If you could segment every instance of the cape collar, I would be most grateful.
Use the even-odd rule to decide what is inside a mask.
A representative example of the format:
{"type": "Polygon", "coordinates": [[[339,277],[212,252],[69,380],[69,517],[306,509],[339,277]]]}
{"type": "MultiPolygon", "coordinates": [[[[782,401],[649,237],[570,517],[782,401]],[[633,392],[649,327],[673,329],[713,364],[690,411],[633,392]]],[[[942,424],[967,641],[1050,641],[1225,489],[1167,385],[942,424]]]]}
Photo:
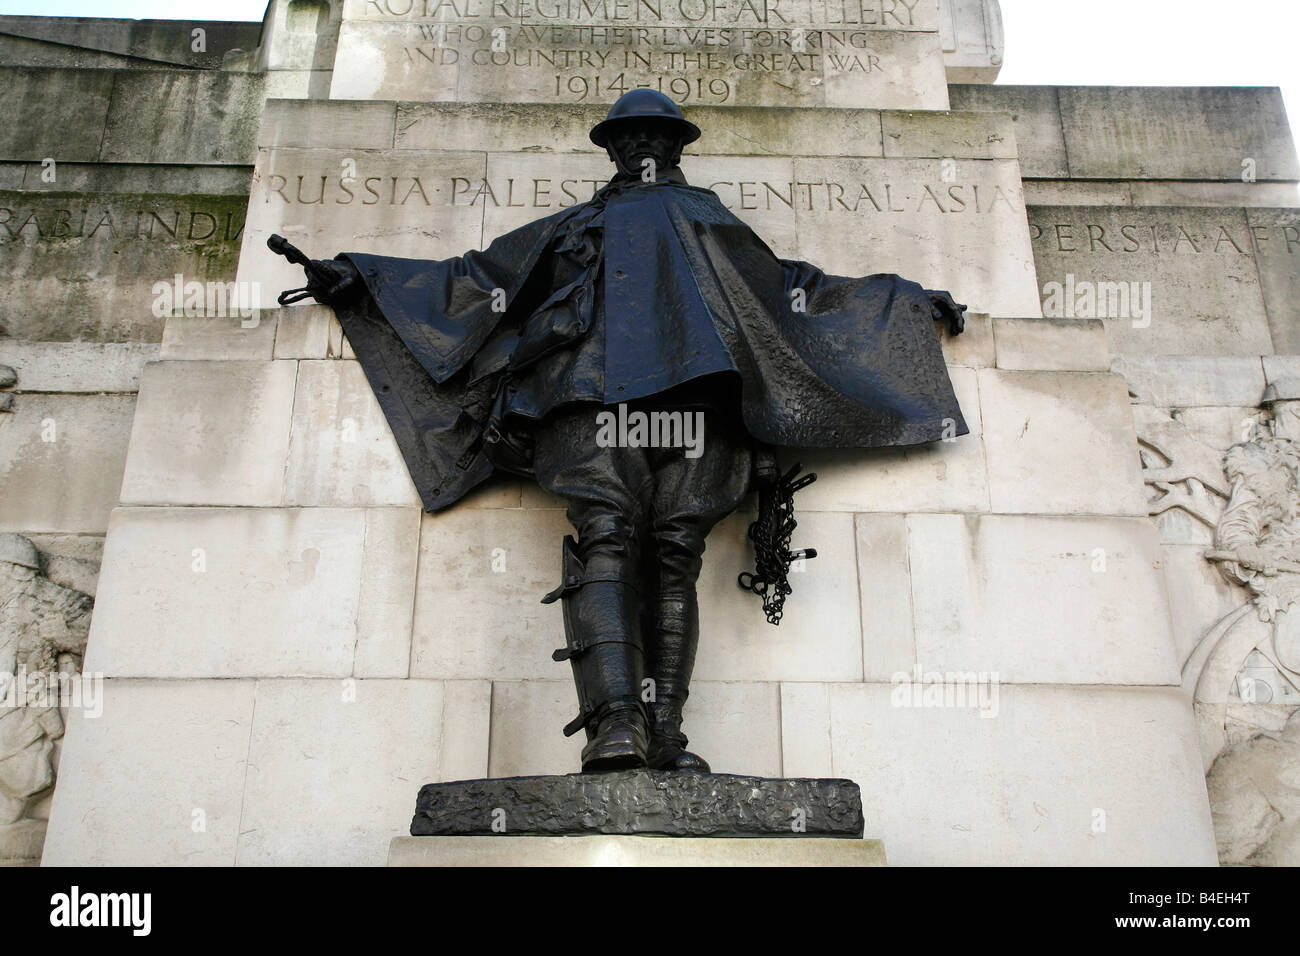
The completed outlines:
{"type": "Polygon", "coordinates": [[[667,183],[688,185],[687,181],[679,166],[674,166],[659,174],[654,182],[646,182],[637,174],[617,173],[599,192],[603,194],[610,192],[620,191],[624,189],[663,184],[667,183]]]}

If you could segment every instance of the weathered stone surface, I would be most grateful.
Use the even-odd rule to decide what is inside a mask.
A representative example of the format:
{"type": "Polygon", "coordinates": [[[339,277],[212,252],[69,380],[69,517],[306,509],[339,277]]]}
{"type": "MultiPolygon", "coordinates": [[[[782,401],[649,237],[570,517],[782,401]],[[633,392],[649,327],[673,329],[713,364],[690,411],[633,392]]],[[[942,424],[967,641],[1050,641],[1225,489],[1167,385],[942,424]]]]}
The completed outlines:
{"type": "Polygon", "coordinates": [[[123,504],[279,505],[283,503],[286,461],[289,445],[297,363],[290,361],[163,361],[146,367],[122,485],[123,504]]]}
{"type": "Polygon", "coordinates": [[[1121,182],[1065,180],[1026,180],[1024,184],[1026,201],[1029,206],[1063,206],[1128,207],[1134,205],[1132,180],[1121,182]]]}
{"type": "MultiPolygon", "coordinates": [[[[551,675],[559,680],[495,681],[492,686],[492,735],[490,776],[499,777],[570,773],[580,768],[584,734],[565,739],[560,731],[578,712],[574,687],[568,664],[556,664],[551,675]]],[[[777,684],[771,683],[693,680],[685,710],[685,730],[690,740],[689,748],[706,759],[715,772],[775,776],[782,775],[780,744],[781,733],[777,684]]]]}
{"type": "Polygon", "coordinates": [[[9,825],[0,825],[0,865],[29,861],[35,863],[40,861],[47,825],[47,820],[26,819],[9,825]]]}
{"type": "Polygon", "coordinates": [[[98,160],[112,93],[115,74],[109,71],[0,67],[0,112],[9,117],[59,118],[58,122],[38,121],[6,123],[0,133],[0,158],[38,161],[51,156],[62,162],[93,162],[98,160]]]}
{"type": "Polygon", "coordinates": [[[1225,751],[1210,770],[1207,779],[1220,862],[1226,865],[1300,866],[1300,794],[1295,785],[1296,776],[1300,773],[1300,717],[1294,715],[1279,733],[1260,734],[1225,751]]]}
{"type": "Polygon", "coordinates": [[[277,359],[321,359],[341,357],[343,352],[343,340],[341,327],[331,308],[316,304],[305,304],[300,306],[281,308],[277,314],[274,354],[277,359]]]}
{"type": "MultiPolygon", "coordinates": [[[[291,74],[328,71],[334,62],[337,43],[338,28],[344,12],[342,3],[322,5],[287,2],[272,2],[267,9],[258,47],[236,67],[267,72],[273,77],[286,73],[291,74]]],[[[322,98],[328,94],[328,82],[311,87],[298,95],[322,98]]]]}
{"type": "Polygon", "coordinates": [[[996,365],[996,356],[991,317],[986,313],[973,312],[968,310],[966,314],[966,328],[959,336],[941,335],[941,345],[946,363],[950,366],[958,366],[980,368],[996,365]]]}
{"type": "Polygon", "coordinates": [[[1300,180],[1300,168],[1290,136],[1280,90],[1273,88],[1241,87],[1084,87],[1060,87],[1060,107],[1071,177],[1086,179],[1181,179],[1242,180],[1244,160],[1253,159],[1258,180],[1300,180]]]}
{"type": "Polygon", "coordinates": [[[7,264],[0,277],[0,295],[7,304],[0,318],[0,336],[37,341],[161,341],[164,319],[154,311],[158,282],[170,287],[178,273],[188,282],[228,282],[234,272],[247,200],[242,196],[220,196],[112,193],[87,195],[73,192],[0,192],[0,243],[7,264]]]}
{"type": "MultiPolygon", "coordinates": [[[[1160,560],[1162,555],[1155,530],[1146,519],[935,515],[908,515],[907,567],[910,573],[917,663],[922,671],[996,674],[1001,681],[1018,683],[1177,685],[1180,681],[1160,560]]],[[[864,617],[869,595],[889,605],[907,600],[864,585],[864,617]]],[[[898,555],[881,555],[875,562],[900,561],[898,555]]]]}
{"type": "MultiPolygon", "coordinates": [[[[893,271],[933,288],[947,289],[974,311],[1000,315],[1032,316],[1041,314],[1025,223],[1019,174],[1015,162],[957,160],[950,165],[955,179],[945,182],[945,159],[873,160],[795,158],[793,181],[825,185],[807,188],[812,200],[798,203],[795,211],[798,245],[792,248],[775,247],[779,254],[816,263],[829,272],[851,275],[893,271]]],[[[755,200],[764,209],[779,209],[771,195],[757,187],[755,200]]]]}
{"type": "Polygon", "coordinates": [[[388,866],[476,866],[601,866],[652,866],[675,867],[708,866],[832,866],[855,867],[887,865],[884,846],[879,841],[816,837],[794,840],[785,838],[707,839],[672,840],[655,837],[604,835],[575,839],[568,837],[515,837],[497,835],[489,840],[479,837],[395,838],[389,848],[388,866]]]}
{"type": "Polygon", "coordinates": [[[1135,181],[1128,183],[1132,206],[1190,206],[1263,207],[1294,206],[1300,203],[1300,190],[1294,182],[1220,182],[1135,181]]]}
{"type": "Polygon", "coordinates": [[[385,417],[357,361],[300,361],[286,474],[285,504],[304,506],[420,506],[420,500],[385,417]]]}
{"type": "Polygon", "coordinates": [[[410,611],[400,606],[414,592],[413,529],[403,529],[400,522],[417,520],[414,509],[398,514],[351,509],[142,508],[116,510],[111,524],[99,586],[100,605],[93,621],[86,668],[117,677],[196,678],[209,677],[352,677],[362,673],[401,673],[410,611]],[[374,547],[367,547],[368,529],[375,530],[374,547]],[[381,546],[380,533],[389,534],[391,547],[381,546]]]}
{"type": "Polygon", "coordinates": [[[571,529],[561,510],[544,512],[492,509],[469,510],[453,509],[443,514],[423,516],[413,631],[412,676],[469,679],[549,678],[559,676],[550,653],[564,642],[560,603],[541,605],[540,600],[560,579],[560,541],[571,529]]]}
{"type": "Polygon", "coordinates": [[[1044,86],[952,84],[949,91],[952,109],[966,111],[977,110],[1009,113],[1013,122],[1021,169],[1027,178],[1061,178],[1070,176],[1063,133],[1061,129],[1057,88],[1044,86]]]}
{"type": "MultiPolygon", "coordinates": [[[[73,57],[80,53],[101,52],[120,58],[131,57],[140,65],[148,62],[212,69],[220,67],[225,52],[237,48],[248,49],[257,45],[261,24],[252,22],[148,20],[82,17],[6,16],[0,19],[0,28],[7,37],[30,39],[45,47],[59,46],[64,57],[73,57]],[[202,50],[194,50],[193,29],[203,29],[205,42],[202,50]]],[[[6,57],[4,63],[16,62],[6,57]]]]}
{"type": "Polygon", "coordinates": [[[10,115],[42,116],[46,121],[12,124],[0,140],[0,158],[39,162],[48,156],[66,162],[251,163],[263,95],[263,78],[257,74],[209,70],[74,69],[6,66],[0,69],[0,104],[11,101],[10,115]]]}
{"type": "Polygon", "coordinates": [[[206,681],[105,681],[103,716],[91,719],[84,710],[72,710],[60,762],[60,782],[55,793],[42,863],[52,866],[138,865],[231,865],[235,862],[255,697],[255,681],[226,679],[206,681]]]}
{"type": "Polygon", "coordinates": [[[746,776],[637,770],[597,774],[503,778],[427,784],[421,788],[410,830],[412,836],[495,834],[503,831],[514,835],[645,834],[686,837],[733,836],[776,836],[798,838],[806,834],[861,837],[863,825],[858,785],[845,779],[768,779],[746,776]],[[806,832],[795,828],[800,820],[806,825],[806,832]]]}
{"type": "Polygon", "coordinates": [[[390,101],[355,101],[345,102],[309,99],[269,99],[262,112],[257,141],[259,149],[315,148],[349,150],[366,148],[383,149],[397,146],[436,148],[443,146],[448,140],[439,140],[429,143],[394,143],[396,129],[404,129],[406,124],[396,125],[397,112],[403,106],[390,101]]]}
{"type": "Polygon", "coordinates": [[[1286,398],[1300,397],[1300,355],[1266,355],[1261,357],[1266,382],[1277,390],[1279,397],[1286,398]]]}
{"type": "MultiPolygon", "coordinates": [[[[532,679],[519,681],[496,680],[492,683],[490,763],[486,776],[495,777],[531,776],[569,773],[581,768],[581,750],[585,742],[585,733],[565,738],[559,731],[578,713],[574,686],[567,663],[562,666],[557,664],[549,680],[532,679]]],[[[686,706],[688,715],[694,713],[699,681],[692,683],[692,697],[686,706]]]]}
{"type": "Polygon", "coordinates": [[[1282,249],[1285,244],[1280,226],[1251,233],[1244,209],[1160,208],[1031,207],[1029,221],[1045,316],[1104,319],[1112,351],[1122,353],[1209,355],[1258,355],[1273,351],[1255,253],[1261,237],[1282,249]]]}
{"type": "Polygon", "coordinates": [[[1249,595],[1227,583],[1214,565],[1204,557],[1210,542],[1200,545],[1163,544],[1162,564],[1169,596],[1170,611],[1178,665],[1181,669],[1197,644],[1210,628],[1245,602],[1249,595]]]}
{"type": "Polygon", "coordinates": [[[856,512],[962,511],[988,512],[989,500],[984,448],[981,438],[980,399],[975,369],[955,367],[948,370],[970,434],[919,446],[884,449],[784,449],[780,460],[787,466],[797,461],[819,478],[796,496],[797,513],[817,511],[856,512]]]}
{"type": "Polygon", "coordinates": [[[1274,349],[1279,354],[1300,354],[1300,209],[1249,209],[1246,213],[1255,242],[1256,256],[1262,292],[1267,311],[1274,349]]]}
{"type": "Polygon", "coordinates": [[[1043,371],[1110,371],[1111,362],[1104,324],[1098,320],[1034,319],[998,318],[993,320],[993,331],[996,343],[998,368],[1009,370],[1043,371]]]}
{"type": "Polygon", "coordinates": [[[272,358],[277,332],[276,318],[279,310],[250,310],[250,316],[210,317],[171,315],[166,318],[159,358],[163,360],[236,360],[268,360],[272,358]]]}
{"type": "Polygon", "coordinates": [[[997,718],[984,718],[976,707],[895,706],[896,688],[888,684],[833,684],[819,701],[813,688],[800,695],[801,706],[782,711],[786,773],[849,776],[861,785],[867,837],[883,839],[894,865],[1059,865],[1062,860],[1094,865],[1214,865],[1217,854],[1188,698],[1178,689],[1001,685],[997,718]]]}
{"type": "Polygon", "coordinates": [[[1266,383],[1260,358],[1207,355],[1129,355],[1116,355],[1111,362],[1113,371],[1124,378],[1136,403],[1168,408],[1182,408],[1200,406],[1256,406],[1262,397],[1266,383]]]}
{"type": "MultiPolygon", "coordinates": [[[[360,144],[382,148],[390,138],[397,147],[406,149],[471,148],[489,138],[494,151],[557,152],[589,151],[589,131],[609,110],[606,104],[549,104],[541,110],[534,104],[398,103],[395,136],[374,116],[374,129],[364,125],[360,144]]],[[[703,131],[703,139],[687,147],[687,155],[787,156],[807,152],[809,142],[816,142],[818,156],[883,157],[880,111],[856,108],[723,107],[687,104],[688,115],[703,131]]],[[[332,147],[330,131],[300,122],[296,105],[269,104],[268,133],[279,122],[286,130],[279,138],[281,146],[332,147]]],[[[952,113],[907,113],[914,135],[937,137],[952,113]]],[[[976,132],[970,143],[956,142],[945,155],[966,158],[986,158],[989,149],[976,132]]],[[[323,116],[330,117],[341,104],[331,103],[323,116]]],[[[978,125],[991,125],[985,117],[978,125]]]]}
{"type": "Polygon", "coordinates": [[[413,781],[481,774],[486,771],[488,686],[418,681],[226,680],[206,681],[108,680],[103,717],[88,719],[75,710],[61,764],[64,782],[57,788],[45,861],[52,865],[159,865],[178,862],[194,865],[376,865],[382,863],[388,840],[408,829],[413,781]],[[158,812],[142,816],[140,806],[156,807],[158,812]]]}
{"type": "Polygon", "coordinates": [[[102,533],[107,526],[110,510],[117,505],[136,399],[133,394],[75,395],[33,393],[16,395],[13,412],[0,417],[0,485],[5,489],[0,498],[0,529],[27,532],[102,533]]]}
{"type": "Polygon", "coordinates": [[[372,151],[350,150],[273,150],[260,152],[249,204],[238,275],[239,282],[257,282],[266,291],[299,288],[303,283],[302,269],[271,253],[265,242],[272,233],[283,234],[313,258],[327,258],[342,250],[421,258],[443,258],[481,247],[484,199],[469,204],[486,174],[484,152],[420,151],[372,151]]]}
{"type": "Polygon", "coordinates": [[[405,508],[373,508],[366,511],[365,543],[362,559],[365,570],[360,585],[354,672],[357,677],[378,678],[404,678],[410,675],[411,632],[422,508],[416,506],[405,508]]]}
{"type": "Polygon", "coordinates": [[[32,162],[5,164],[5,170],[22,170],[20,181],[4,187],[31,193],[112,194],[186,196],[233,196],[247,201],[252,165],[167,165],[80,163],[59,160],[53,180],[47,181],[51,171],[43,162],[32,162]]]}
{"type": "Polygon", "coordinates": [[[1018,159],[1015,136],[1011,120],[1003,114],[987,114],[976,112],[907,112],[891,110],[881,113],[884,151],[886,157],[929,158],[1018,159]]]}
{"type": "Polygon", "coordinates": [[[99,155],[102,162],[248,164],[254,159],[260,109],[264,95],[262,75],[215,70],[158,73],[154,71],[116,72],[99,155]]]}
{"type": "Polygon", "coordinates": [[[857,106],[943,110],[949,105],[940,38],[900,4],[895,7],[908,24],[883,23],[876,3],[876,22],[868,24],[865,12],[848,23],[848,4],[838,18],[828,5],[806,3],[807,12],[793,21],[803,32],[796,37],[788,22],[755,22],[754,9],[714,7],[702,20],[679,7],[628,6],[610,16],[590,15],[560,20],[540,13],[512,16],[486,10],[453,19],[422,19],[385,16],[377,5],[350,12],[341,25],[330,99],[540,102],[607,102],[631,87],[650,86],[687,103],[763,106],[857,106]]]}
{"type": "Polygon", "coordinates": [[[947,75],[950,83],[993,83],[1000,73],[1005,45],[999,0],[940,0],[940,31],[947,75]]]}
{"type": "MultiPolygon", "coordinates": [[[[495,680],[550,679],[566,674],[549,657],[563,642],[561,607],[538,602],[559,580],[561,539],[572,531],[562,510],[458,509],[423,519],[411,676],[495,680]]],[[[700,584],[703,639],[696,662],[695,679],[743,681],[857,679],[862,670],[851,515],[836,513],[801,513],[793,544],[817,547],[820,556],[792,574],[793,592],[780,628],[767,625],[758,598],[736,586],[737,573],[753,567],[753,556],[744,534],[753,514],[745,510],[726,518],[711,533],[700,584]],[[818,655],[806,652],[810,641],[817,641],[818,655]]]]}
{"type": "Polygon", "coordinates": [[[855,521],[862,632],[863,677],[869,681],[887,681],[900,672],[910,672],[918,659],[913,623],[912,578],[907,557],[909,550],[907,516],[902,514],[856,514],[855,521]]]}
{"type": "Polygon", "coordinates": [[[236,865],[291,865],[371,866],[383,864],[389,839],[408,827],[412,792],[421,780],[444,779],[464,768],[446,760],[460,735],[467,735],[481,747],[480,763],[486,764],[487,692],[471,700],[452,698],[440,681],[285,681],[259,681],[251,732],[236,865]]]}
{"type": "Polygon", "coordinates": [[[1005,371],[1000,369],[978,370],[985,455],[987,463],[991,510],[996,513],[1146,515],[1146,509],[1135,436],[1124,380],[1118,376],[1098,373],[1005,371]]]}
{"type": "MultiPolygon", "coordinates": [[[[146,364],[158,359],[159,349],[157,345],[137,343],[110,343],[34,342],[7,340],[0,344],[0,362],[17,370],[19,386],[23,392],[88,393],[133,393],[138,391],[140,377],[146,364]]],[[[0,387],[9,387],[11,383],[5,384],[0,377],[0,387]]]]}

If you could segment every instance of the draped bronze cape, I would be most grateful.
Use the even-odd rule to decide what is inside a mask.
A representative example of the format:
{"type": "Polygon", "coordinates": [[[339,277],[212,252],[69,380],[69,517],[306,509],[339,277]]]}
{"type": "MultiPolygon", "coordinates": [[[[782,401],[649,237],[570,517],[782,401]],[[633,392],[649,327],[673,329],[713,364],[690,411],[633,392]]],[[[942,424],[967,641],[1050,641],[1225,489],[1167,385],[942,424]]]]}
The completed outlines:
{"type": "Polygon", "coordinates": [[[335,309],[389,423],[427,511],[447,509],[497,470],[502,457],[489,454],[503,431],[521,424],[509,415],[511,383],[540,363],[571,360],[589,336],[603,336],[603,349],[582,349],[604,361],[596,376],[607,404],[643,398],[704,376],[731,377],[737,385],[744,424],[753,437],[770,445],[802,447],[875,447],[918,444],[968,432],[947,373],[928,296],[922,286],[891,274],[854,278],[828,275],[806,262],[781,259],[710,190],[690,186],[675,167],[652,183],[619,174],[591,200],[525,225],[464,256],[437,261],[342,253],[360,272],[367,291],[335,309]]]}

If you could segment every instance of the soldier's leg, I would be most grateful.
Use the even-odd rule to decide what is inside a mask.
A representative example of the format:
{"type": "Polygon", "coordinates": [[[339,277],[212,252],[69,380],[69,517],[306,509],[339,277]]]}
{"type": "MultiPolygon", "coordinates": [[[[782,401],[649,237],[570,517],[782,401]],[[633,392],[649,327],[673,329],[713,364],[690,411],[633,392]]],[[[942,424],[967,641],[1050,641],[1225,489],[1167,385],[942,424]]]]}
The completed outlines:
{"type": "Polygon", "coordinates": [[[649,532],[655,548],[657,582],[650,615],[654,625],[645,630],[646,666],[653,693],[650,705],[652,724],[648,763],[654,769],[709,771],[707,762],[686,750],[688,741],[681,728],[683,706],[687,700],[699,636],[699,615],[696,586],[702,565],[705,540],[712,527],[741,503],[748,489],[752,459],[750,439],[734,417],[711,409],[704,411],[705,430],[699,458],[686,458],[680,449],[659,449],[652,457],[654,483],[649,532]]]}
{"type": "Polygon", "coordinates": [[[585,405],[550,416],[536,429],[534,466],[540,486],[564,498],[577,538],[565,538],[563,583],[544,600],[563,600],[566,645],[554,658],[571,662],[579,699],[579,714],[565,729],[566,736],[585,728],[589,740],[581,758],[584,772],[644,767],[648,743],[648,712],[641,693],[644,670],[641,618],[641,560],[646,534],[647,511],[644,503],[652,481],[643,449],[601,448],[596,444],[598,406],[585,405]]]}

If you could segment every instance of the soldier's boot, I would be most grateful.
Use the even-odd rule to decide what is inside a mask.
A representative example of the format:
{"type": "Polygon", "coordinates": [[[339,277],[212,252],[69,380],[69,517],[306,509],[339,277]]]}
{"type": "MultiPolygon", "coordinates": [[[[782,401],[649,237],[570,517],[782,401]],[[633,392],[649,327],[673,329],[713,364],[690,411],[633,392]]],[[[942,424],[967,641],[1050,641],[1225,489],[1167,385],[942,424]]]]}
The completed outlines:
{"type": "Polygon", "coordinates": [[[553,660],[571,662],[580,709],[578,716],[563,729],[566,737],[585,729],[589,741],[582,751],[582,772],[601,772],[646,767],[649,714],[641,696],[644,671],[636,582],[624,568],[587,569],[579,557],[573,537],[566,535],[563,553],[564,582],[542,600],[544,604],[562,599],[566,647],[553,652],[553,660]]]}
{"type": "Polygon", "coordinates": [[[681,730],[683,706],[687,700],[699,636],[698,604],[693,588],[689,594],[660,595],[655,604],[655,628],[653,634],[647,634],[646,669],[652,681],[651,732],[647,761],[651,769],[709,773],[711,768],[704,759],[686,749],[689,742],[681,730]]]}

